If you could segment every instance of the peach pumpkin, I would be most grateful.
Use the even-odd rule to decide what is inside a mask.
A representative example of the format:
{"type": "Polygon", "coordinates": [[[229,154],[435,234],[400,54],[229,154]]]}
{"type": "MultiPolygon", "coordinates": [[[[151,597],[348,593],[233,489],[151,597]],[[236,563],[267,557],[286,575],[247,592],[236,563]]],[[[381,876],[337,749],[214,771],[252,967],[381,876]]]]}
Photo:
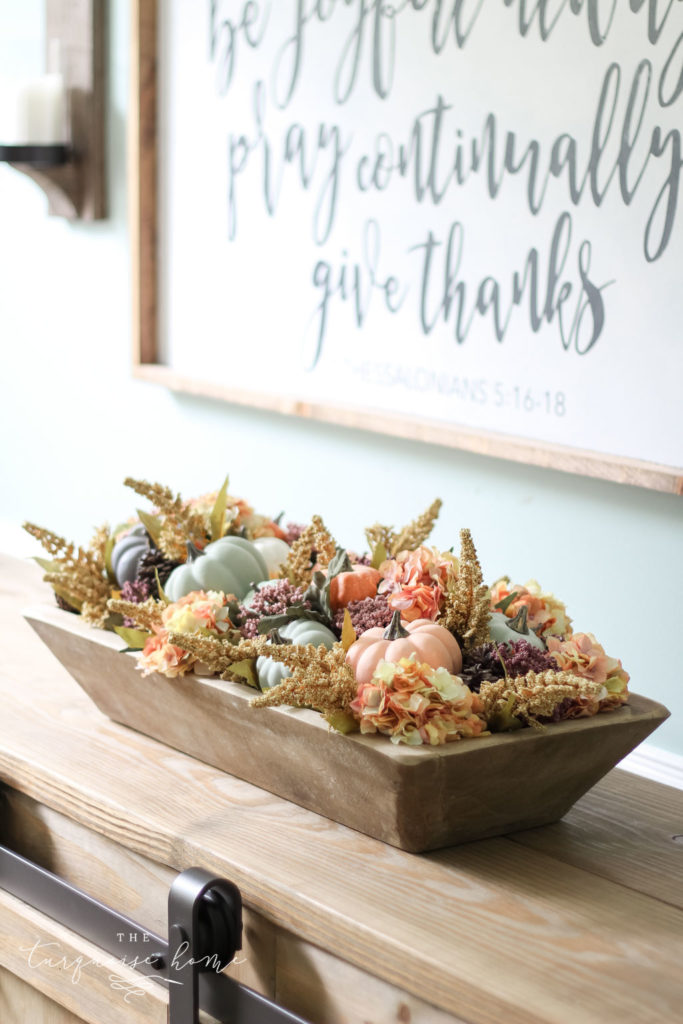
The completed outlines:
{"type": "Polygon", "coordinates": [[[366,565],[356,564],[348,571],[342,572],[331,579],[329,591],[330,605],[333,611],[346,606],[352,601],[358,601],[376,595],[381,576],[378,570],[366,565]]]}
{"type": "Polygon", "coordinates": [[[385,629],[374,627],[363,633],[349,648],[346,659],[353,669],[359,684],[369,683],[379,662],[385,660],[394,663],[414,653],[420,662],[425,662],[434,668],[444,667],[451,673],[457,675],[462,669],[462,655],[459,645],[451,633],[444,627],[428,619],[420,619],[401,624],[400,612],[395,611],[389,626],[385,629]]]}

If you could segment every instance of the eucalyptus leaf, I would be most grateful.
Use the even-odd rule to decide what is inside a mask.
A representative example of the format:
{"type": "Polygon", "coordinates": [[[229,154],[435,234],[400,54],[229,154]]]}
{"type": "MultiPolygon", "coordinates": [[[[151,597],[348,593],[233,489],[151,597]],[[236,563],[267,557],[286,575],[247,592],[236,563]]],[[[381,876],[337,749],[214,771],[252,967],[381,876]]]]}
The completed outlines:
{"type": "Polygon", "coordinates": [[[316,610],[330,620],[332,619],[332,612],[330,603],[329,590],[330,580],[321,571],[315,571],[312,576],[311,581],[304,595],[304,600],[309,602],[314,610],[316,610]]]}
{"type": "Polygon", "coordinates": [[[142,630],[121,626],[117,626],[113,629],[127,644],[127,651],[133,650],[138,651],[143,649],[147,640],[151,635],[149,631],[142,630]]]}
{"type": "Polygon", "coordinates": [[[210,533],[211,541],[215,541],[224,536],[225,530],[225,515],[227,504],[228,488],[229,478],[227,475],[223,484],[217,495],[210,517],[210,533]]]}
{"type": "Polygon", "coordinates": [[[335,554],[329,563],[327,571],[327,579],[330,580],[341,573],[354,571],[347,552],[344,548],[337,546],[335,554]]]}

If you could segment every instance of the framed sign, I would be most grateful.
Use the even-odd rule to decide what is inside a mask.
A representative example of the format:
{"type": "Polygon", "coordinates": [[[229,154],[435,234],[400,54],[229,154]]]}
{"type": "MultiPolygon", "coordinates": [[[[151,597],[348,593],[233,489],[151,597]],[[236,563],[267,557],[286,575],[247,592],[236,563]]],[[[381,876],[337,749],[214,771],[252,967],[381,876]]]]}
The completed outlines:
{"type": "Polygon", "coordinates": [[[136,373],[180,390],[683,494],[683,236],[680,188],[683,163],[683,2],[649,0],[187,0],[137,0],[133,16],[132,219],[134,230],[136,373]]]}

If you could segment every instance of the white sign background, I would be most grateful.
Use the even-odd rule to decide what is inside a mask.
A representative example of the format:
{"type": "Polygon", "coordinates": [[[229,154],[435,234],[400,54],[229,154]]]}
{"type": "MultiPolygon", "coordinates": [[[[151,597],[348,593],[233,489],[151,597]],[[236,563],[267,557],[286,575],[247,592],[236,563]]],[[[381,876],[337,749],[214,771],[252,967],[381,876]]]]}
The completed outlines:
{"type": "Polygon", "coordinates": [[[163,8],[160,44],[160,295],[162,356],[179,373],[243,389],[417,416],[675,466],[683,464],[683,234],[680,209],[683,115],[683,3],[640,0],[400,0],[392,4],[371,0],[176,0],[163,8]]]}

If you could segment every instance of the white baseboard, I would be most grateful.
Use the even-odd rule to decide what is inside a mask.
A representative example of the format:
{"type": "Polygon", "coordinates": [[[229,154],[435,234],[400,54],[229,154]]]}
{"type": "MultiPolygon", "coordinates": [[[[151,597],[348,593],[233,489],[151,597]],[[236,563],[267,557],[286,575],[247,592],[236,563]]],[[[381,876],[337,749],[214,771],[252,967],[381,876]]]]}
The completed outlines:
{"type": "Polygon", "coordinates": [[[618,767],[633,773],[676,788],[683,789],[683,756],[645,744],[644,743],[619,763],[618,767]]]}

